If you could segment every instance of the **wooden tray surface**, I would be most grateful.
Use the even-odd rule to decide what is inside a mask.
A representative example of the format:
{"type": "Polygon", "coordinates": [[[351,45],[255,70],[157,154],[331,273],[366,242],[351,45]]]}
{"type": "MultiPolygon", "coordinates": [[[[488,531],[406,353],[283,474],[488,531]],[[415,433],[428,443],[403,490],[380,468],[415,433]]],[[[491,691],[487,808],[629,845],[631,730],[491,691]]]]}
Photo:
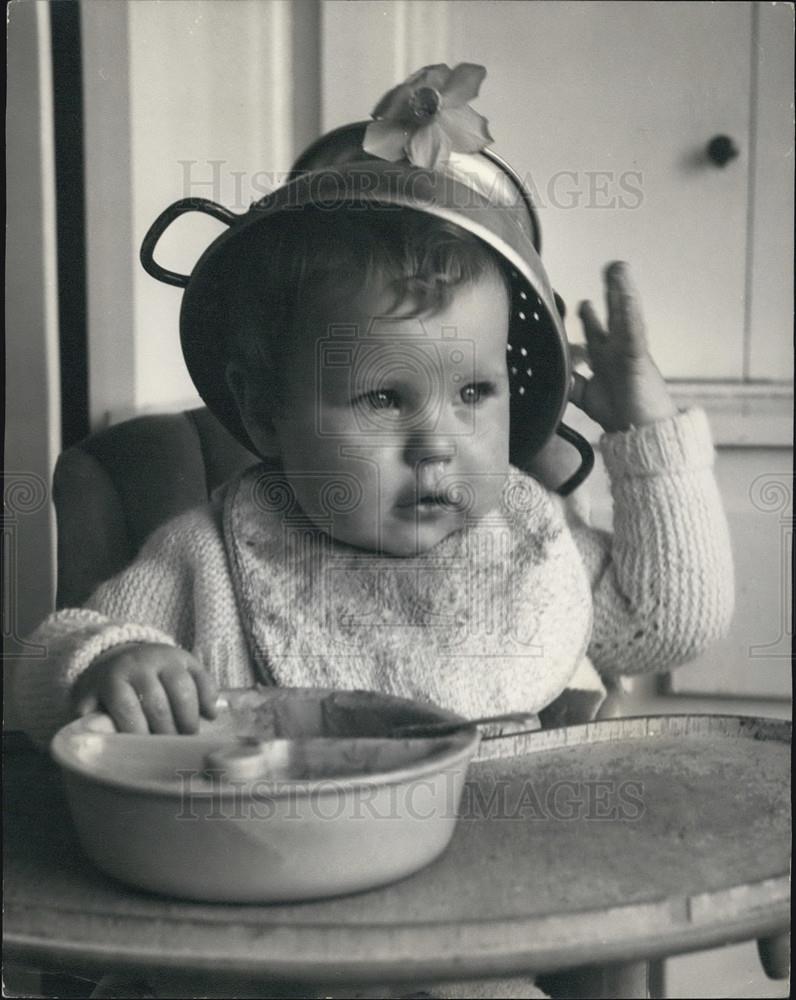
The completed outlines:
{"type": "Polygon", "coordinates": [[[75,840],[56,770],[45,758],[29,753],[6,758],[5,865],[6,946],[18,956],[55,958],[60,965],[189,968],[318,981],[333,976],[350,981],[474,975],[550,969],[599,960],[626,960],[699,948],[783,928],[788,921],[790,840],[790,723],[726,716],[671,716],[615,720],[513,737],[514,756],[478,762],[471,767],[454,839],[445,854],[426,869],[392,886],[334,900],[271,906],[190,903],[152,896],[120,885],[90,867],[75,840]]]}

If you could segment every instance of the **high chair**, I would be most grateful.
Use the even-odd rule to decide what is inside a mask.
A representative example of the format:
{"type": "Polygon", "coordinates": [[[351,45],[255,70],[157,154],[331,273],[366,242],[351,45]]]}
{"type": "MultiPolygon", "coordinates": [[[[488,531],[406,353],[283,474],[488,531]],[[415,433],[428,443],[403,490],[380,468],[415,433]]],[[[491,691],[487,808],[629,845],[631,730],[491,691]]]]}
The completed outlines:
{"type": "Polygon", "coordinates": [[[178,413],[140,416],[99,431],[62,453],[56,464],[53,482],[53,496],[57,521],[57,608],[82,605],[98,584],[120,571],[131,561],[152,531],[179,513],[205,502],[215,488],[256,461],[256,457],[240,445],[204,407],[178,413]]]}

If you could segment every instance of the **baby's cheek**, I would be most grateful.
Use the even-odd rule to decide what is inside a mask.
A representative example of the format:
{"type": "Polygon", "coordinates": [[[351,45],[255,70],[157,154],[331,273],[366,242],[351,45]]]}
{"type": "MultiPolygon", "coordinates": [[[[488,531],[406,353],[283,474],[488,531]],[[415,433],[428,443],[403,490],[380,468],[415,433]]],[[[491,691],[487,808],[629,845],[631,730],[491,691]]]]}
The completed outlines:
{"type": "MultiPolygon", "coordinates": [[[[369,462],[348,459],[335,463],[333,468],[320,469],[316,468],[307,474],[295,476],[292,485],[300,506],[306,515],[317,525],[334,534],[352,535],[368,535],[378,532],[378,511],[385,505],[384,477],[380,473],[379,467],[369,462]]],[[[359,538],[352,537],[343,539],[356,544],[359,538]]]]}
{"type": "Polygon", "coordinates": [[[509,455],[508,442],[502,440],[500,436],[496,436],[489,440],[485,440],[475,456],[475,464],[471,468],[470,481],[476,495],[476,514],[481,515],[492,509],[498,504],[507,480],[509,468],[509,455]]]}
{"type": "Polygon", "coordinates": [[[493,473],[483,485],[479,493],[478,502],[478,515],[483,515],[493,510],[499,505],[507,479],[508,469],[505,474],[493,473]]]}

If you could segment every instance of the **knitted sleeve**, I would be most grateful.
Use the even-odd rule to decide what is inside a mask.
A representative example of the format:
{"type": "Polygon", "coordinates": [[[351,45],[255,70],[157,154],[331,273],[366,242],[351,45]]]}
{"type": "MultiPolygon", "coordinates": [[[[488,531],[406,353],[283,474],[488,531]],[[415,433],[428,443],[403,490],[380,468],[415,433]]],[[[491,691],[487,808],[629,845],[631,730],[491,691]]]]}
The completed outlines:
{"type": "Polygon", "coordinates": [[[194,633],[193,565],[191,539],[196,543],[195,532],[190,530],[191,515],[184,515],[155,532],[145,544],[135,562],[115,577],[101,585],[82,608],[63,609],[50,615],[33,634],[30,641],[45,646],[47,653],[43,659],[23,661],[17,668],[14,689],[15,707],[27,733],[38,742],[49,739],[69,718],[69,695],[73,683],[95,658],[112,647],[132,642],[146,642],[191,647],[194,633]]]}
{"type": "Polygon", "coordinates": [[[594,530],[577,517],[571,520],[572,531],[589,575],[593,591],[594,621],[588,655],[599,672],[605,676],[667,670],[696,657],[725,632],[734,607],[733,566],[727,523],[712,470],[714,453],[707,417],[702,409],[693,409],[666,420],[634,430],[604,435],[601,445],[610,479],[614,506],[614,536],[594,530]]]}

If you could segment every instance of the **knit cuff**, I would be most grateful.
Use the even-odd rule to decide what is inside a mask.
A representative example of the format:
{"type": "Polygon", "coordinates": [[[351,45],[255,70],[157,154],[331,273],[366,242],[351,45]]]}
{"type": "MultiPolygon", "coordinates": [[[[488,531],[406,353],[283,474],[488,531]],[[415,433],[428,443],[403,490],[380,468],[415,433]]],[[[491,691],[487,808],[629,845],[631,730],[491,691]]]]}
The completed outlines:
{"type": "Polygon", "coordinates": [[[702,408],[693,408],[679,413],[673,417],[631,430],[602,435],[600,443],[607,471],[614,479],[620,477],[640,477],[671,473],[682,469],[710,467],[713,463],[714,453],[712,438],[706,414],[702,408]]]}
{"type": "Polygon", "coordinates": [[[98,655],[116,646],[133,642],[147,642],[175,645],[174,638],[151,627],[142,625],[114,624],[98,613],[82,609],[66,609],[51,615],[30,638],[31,642],[44,648],[42,658],[25,660],[15,664],[12,699],[21,728],[38,744],[44,747],[59,728],[70,720],[69,704],[72,685],[98,655]]]}
{"type": "Polygon", "coordinates": [[[69,658],[68,665],[62,676],[62,682],[68,690],[77,679],[91,664],[99,656],[114,647],[134,643],[148,643],[174,646],[178,645],[172,637],[149,625],[126,624],[108,624],[83,641],[72,652],[69,658]]]}

